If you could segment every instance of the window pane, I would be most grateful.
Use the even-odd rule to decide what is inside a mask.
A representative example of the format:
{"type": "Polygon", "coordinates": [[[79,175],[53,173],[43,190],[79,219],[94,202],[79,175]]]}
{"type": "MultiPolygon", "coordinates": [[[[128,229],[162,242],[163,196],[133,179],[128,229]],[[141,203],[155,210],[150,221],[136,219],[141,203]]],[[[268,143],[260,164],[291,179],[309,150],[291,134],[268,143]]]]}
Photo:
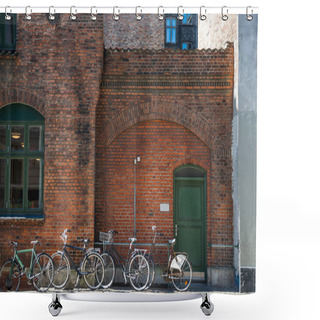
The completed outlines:
{"type": "Polygon", "coordinates": [[[0,126],[0,151],[6,151],[6,126],[0,126]]]}
{"type": "Polygon", "coordinates": [[[166,21],[166,25],[169,26],[171,25],[171,19],[167,19],[166,21]]]}
{"type": "Polygon", "coordinates": [[[22,208],[23,206],[23,159],[11,159],[11,164],[10,185],[10,208],[22,208]]]}
{"type": "Polygon", "coordinates": [[[166,42],[169,43],[171,42],[170,39],[171,41],[170,36],[170,31],[171,29],[170,28],[166,28],[166,42]]]}
{"type": "Polygon", "coordinates": [[[29,168],[28,189],[28,208],[39,208],[40,202],[40,159],[30,159],[29,162],[29,168]]]}
{"type": "Polygon", "coordinates": [[[191,24],[192,22],[192,15],[190,14],[184,14],[183,19],[183,24],[191,24]]]}
{"type": "Polygon", "coordinates": [[[40,141],[41,131],[41,127],[37,126],[38,127],[33,126],[35,127],[29,127],[29,150],[32,151],[39,151],[41,150],[40,141]]]}
{"type": "Polygon", "coordinates": [[[5,24],[5,35],[6,45],[6,49],[11,48],[12,44],[13,36],[12,29],[12,25],[11,21],[7,21],[9,22],[5,24]]]}
{"type": "Polygon", "coordinates": [[[172,42],[171,40],[172,43],[176,43],[176,30],[174,29],[172,29],[172,40],[171,38],[172,42]]]}
{"type": "Polygon", "coordinates": [[[188,18],[188,14],[184,14],[183,17],[183,21],[182,21],[185,25],[187,22],[188,18]]]}
{"type": "Polygon", "coordinates": [[[187,49],[187,45],[188,47],[187,43],[182,43],[182,49],[187,49]]]}
{"type": "Polygon", "coordinates": [[[175,27],[176,25],[176,20],[175,19],[171,19],[172,26],[175,27]]]}
{"type": "Polygon", "coordinates": [[[11,129],[11,150],[14,151],[24,150],[24,127],[22,126],[12,126],[11,129]]]}
{"type": "Polygon", "coordinates": [[[0,208],[4,208],[5,206],[5,161],[7,160],[3,159],[0,159],[0,208]]]}

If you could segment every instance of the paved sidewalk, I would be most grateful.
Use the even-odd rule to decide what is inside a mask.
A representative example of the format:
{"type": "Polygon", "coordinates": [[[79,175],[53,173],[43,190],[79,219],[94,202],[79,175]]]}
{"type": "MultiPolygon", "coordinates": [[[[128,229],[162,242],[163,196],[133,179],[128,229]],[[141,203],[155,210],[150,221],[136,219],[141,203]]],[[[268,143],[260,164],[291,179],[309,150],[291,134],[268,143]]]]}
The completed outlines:
{"type": "Polygon", "coordinates": [[[170,282],[168,285],[155,286],[151,286],[148,290],[142,291],[137,291],[133,289],[130,285],[112,285],[109,289],[104,289],[92,290],[88,288],[82,288],[84,287],[79,288],[59,290],[51,288],[46,292],[51,293],[52,292],[59,293],[69,293],[90,292],[99,292],[122,293],[131,293],[129,292],[135,293],[148,294],[152,293],[163,294],[179,294],[203,292],[220,292],[237,293],[233,288],[228,289],[216,288],[203,283],[192,283],[187,291],[183,292],[178,292],[170,282]]]}

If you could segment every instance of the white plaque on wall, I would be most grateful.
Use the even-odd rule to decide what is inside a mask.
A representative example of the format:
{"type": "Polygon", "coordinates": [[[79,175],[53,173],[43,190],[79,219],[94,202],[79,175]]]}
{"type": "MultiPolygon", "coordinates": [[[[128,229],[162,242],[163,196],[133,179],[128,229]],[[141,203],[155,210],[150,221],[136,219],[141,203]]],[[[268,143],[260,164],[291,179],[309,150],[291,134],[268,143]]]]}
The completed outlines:
{"type": "Polygon", "coordinates": [[[169,210],[169,204],[163,203],[161,203],[160,206],[160,211],[163,212],[168,212],[169,210]]]}

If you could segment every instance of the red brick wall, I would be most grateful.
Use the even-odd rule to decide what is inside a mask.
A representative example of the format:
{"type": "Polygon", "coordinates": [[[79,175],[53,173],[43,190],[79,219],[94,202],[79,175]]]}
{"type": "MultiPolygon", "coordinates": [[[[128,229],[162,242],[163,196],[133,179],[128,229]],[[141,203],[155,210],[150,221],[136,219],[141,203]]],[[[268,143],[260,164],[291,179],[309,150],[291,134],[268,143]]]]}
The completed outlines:
{"type": "MultiPolygon", "coordinates": [[[[138,166],[139,176],[148,188],[138,188],[137,196],[139,217],[136,228],[144,231],[137,234],[140,242],[150,242],[152,219],[152,213],[159,215],[159,204],[163,197],[172,206],[172,185],[174,168],[186,163],[200,165],[208,172],[207,179],[207,266],[233,267],[233,250],[211,248],[208,244],[233,244],[232,160],[231,154],[233,107],[233,45],[229,44],[225,50],[178,51],[164,50],[105,50],[105,64],[100,99],[97,109],[96,170],[96,219],[95,223],[96,239],[100,230],[113,228],[121,230],[118,240],[125,241],[133,232],[133,160],[137,155],[142,157],[141,167],[138,166]],[[139,222],[143,220],[148,224],[143,227],[139,222]],[[153,200],[154,205],[150,203],[148,197],[153,200]],[[120,191],[125,188],[125,193],[120,191]]],[[[168,236],[173,236],[172,212],[159,223],[168,236]]]]}
{"type": "Polygon", "coordinates": [[[105,165],[106,170],[105,175],[104,192],[105,196],[104,213],[99,226],[102,230],[115,229],[119,231],[116,242],[128,242],[128,238],[133,236],[133,210],[134,188],[134,168],[133,159],[139,154],[141,161],[136,167],[137,205],[137,237],[141,243],[151,242],[152,236],[151,226],[156,225],[167,237],[172,237],[173,225],[173,170],[182,164],[187,164],[194,161],[200,162],[210,176],[210,150],[203,142],[187,129],[172,122],[160,120],[151,120],[138,123],[122,133],[106,148],[105,165]],[[160,203],[169,203],[170,212],[160,212],[160,203]]]}
{"type": "Polygon", "coordinates": [[[32,14],[32,21],[26,21],[23,15],[18,15],[17,32],[17,49],[18,55],[14,58],[0,58],[0,107],[13,102],[24,103],[33,107],[43,114],[45,118],[44,189],[44,220],[10,220],[0,219],[0,264],[11,254],[8,247],[8,240],[18,241],[20,248],[30,247],[30,242],[38,235],[42,249],[52,253],[61,247],[60,233],[67,227],[73,229],[69,240],[74,240],[78,237],[89,237],[93,241],[94,215],[95,134],[95,108],[99,95],[99,87],[103,62],[103,18],[98,16],[98,21],[93,22],[88,15],[77,15],[77,21],[71,21],[68,15],[57,15],[55,22],[50,22],[45,14],[32,14]]]}

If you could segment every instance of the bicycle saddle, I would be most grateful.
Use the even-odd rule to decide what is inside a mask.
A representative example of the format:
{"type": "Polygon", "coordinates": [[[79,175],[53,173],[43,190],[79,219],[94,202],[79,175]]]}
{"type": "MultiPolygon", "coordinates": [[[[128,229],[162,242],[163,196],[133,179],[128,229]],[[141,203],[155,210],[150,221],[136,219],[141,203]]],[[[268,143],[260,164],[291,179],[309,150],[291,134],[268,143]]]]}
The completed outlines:
{"type": "Polygon", "coordinates": [[[33,241],[30,241],[32,242],[30,243],[35,245],[39,243],[39,241],[37,240],[33,241]]]}
{"type": "Polygon", "coordinates": [[[11,241],[11,244],[16,247],[18,246],[18,243],[16,242],[11,241]]]}
{"type": "Polygon", "coordinates": [[[129,238],[129,241],[133,243],[138,240],[135,238],[129,238]]]}
{"type": "Polygon", "coordinates": [[[81,241],[85,243],[85,244],[89,242],[91,240],[89,239],[82,239],[81,241]]]}
{"type": "Polygon", "coordinates": [[[176,240],[177,239],[171,239],[173,240],[168,240],[169,244],[174,245],[176,240]]]}

